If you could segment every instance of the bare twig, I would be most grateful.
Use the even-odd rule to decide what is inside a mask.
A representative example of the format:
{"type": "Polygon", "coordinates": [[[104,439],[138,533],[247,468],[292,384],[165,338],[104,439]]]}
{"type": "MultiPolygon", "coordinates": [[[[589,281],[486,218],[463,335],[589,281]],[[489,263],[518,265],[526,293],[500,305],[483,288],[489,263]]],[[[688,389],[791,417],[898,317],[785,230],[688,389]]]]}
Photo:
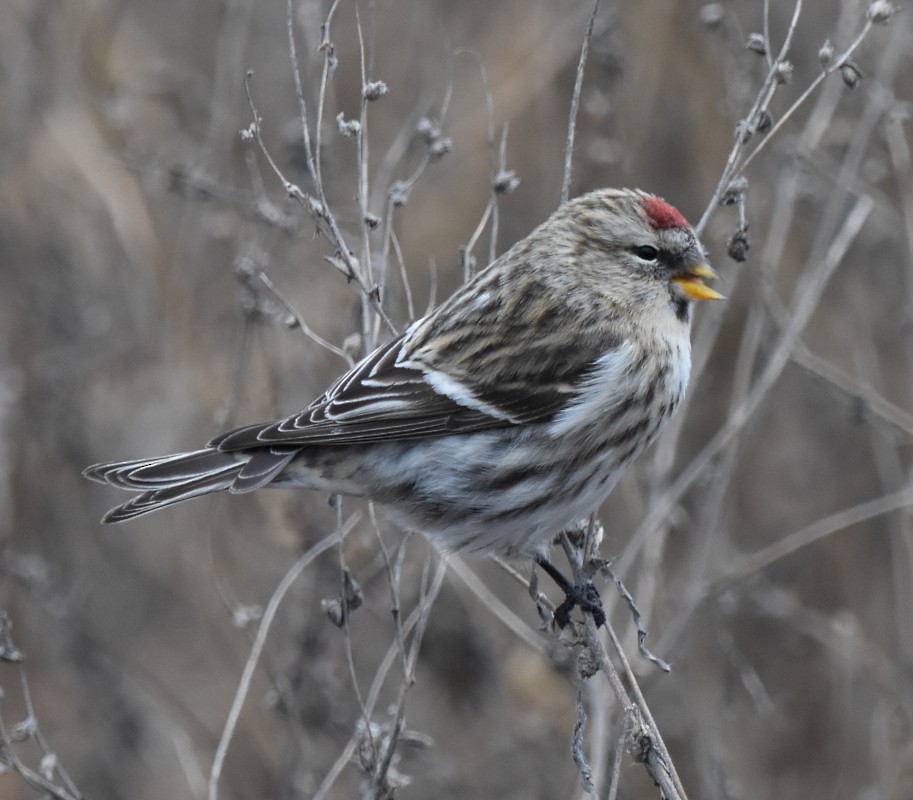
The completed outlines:
{"type": "Polygon", "coordinates": [[[599,638],[595,623],[590,615],[585,615],[584,642],[595,663],[607,678],[615,696],[625,714],[632,721],[627,740],[633,756],[643,764],[652,780],[659,786],[662,797],[666,800],[686,800],[686,795],[659,730],[645,701],[611,624],[605,625],[617,657],[622,662],[622,671],[633,693],[633,700],[624,688],[619,675],[611,663],[599,638]]]}
{"type": "MultiPolygon", "coordinates": [[[[736,134],[736,139],[711,200],[695,229],[699,235],[703,232],[709,219],[732,182],[742,176],[752,162],[767,146],[782,128],[807,101],[827,77],[845,69],[852,56],[868,35],[874,24],[871,18],[867,17],[862,28],[848,47],[829,64],[811,82],[774,124],[770,125],[757,145],[746,156],[745,152],[753,133],[758,132],[756,122],[767,110],[780,81],[780,66],[785,64],[801,11],[802,1],[797,0],[792,19],[777,58],[771,61],[768,57],[768,73],[751,109],[736,134]]],[[[765,2],[765,29],[769,31],[767,6],[765,2]]],[[[768,37],[767,46],[769,52],[770,42],[768,37]]]]}
{"type": "Polygon", "coordinates": [[[565,146],[564,167],[560,199],[561,203],[567,202],[569,198],[574,143],[575,143],[576,126],[585,68],[590,42],[593,32],[595,20],[598,13],[600,0],[594,0],[593,8],[589,18],[585,34],[581,46],[581,50],[577,68],[576,75],[568,121],[568,129],[565,146]]]}
{"type": "Polygon", "coordinates": [[[496,205],[494,201],[490,198],[476,228],[465,245],[461,249],[464,276],[464,280],[469,280],[475,272],[474,258],[472,252],[481,236],[496,205]]]}
{"type": "MultiPolygon", "coordinates": [[[[507,627],[519,639],[541,656],[546,656],[548,651],[541,636],[535,631],[520,617],[513,612],[482,582],[478,576],[463,559],[455,555],[451,555],[447,561],[452,575],[460,580],[478,599],[481,605],[507,627]]],[[[524,581],[518,573],[514,572],[515,576],[524,581]]]]}
{"type": "Polygon", "coordinates": [[[574,726],[572,738],[572,757],[577,767],[582,789],[594,800],[598,799],[598,794],[592,779],[591,769],[583,749],[583,733],[585,729],[587,718],[585,706],[583,699],[584,686],[582,682],[578,687],[575,698],[576,721],[574,726]]]}
{"type": "Polygon", "coordinates": [[[427,588],[423,581],[423,593],[419,606],[422,610],[418,617],[410,645],[407,661],[406,677],[402,683],[397,701],[394,727],[388,739],[377,771],[373,777],[375,788],[375,798],[379,799],[389,796],[386,786],[388,773],[397,744],[404,725],[405,703],[407,694],[414,682],[419,653],[432,606],[441,588],[446,571],[446,558],[439,558],[433,578],[427,588]]]}
{"type": "MultiPolygon", "coordinates": [[[[584,614],[582,650],[577,662],[582,679],[588,679],[596,669],[604,674],[625,718],[631,720],[627,741],[634,758],[642,763],[666,800],[686,800],[686,796],[667,749],[610,622],[606,622],[605,626],[622,669],[624,680],[611,662],[599,637],[596,624],[591,614],[584,614]],[[625,682],[630,688],[630,693],[625,687],[625,682]]],[[[582,548],[574,546],[566,534],[562,534],[560,541],[564,547],[573,570],[574,580],[579,585],[586,584],[591,574],[603,565],[594,557],[599,538],[598,522],[592,516],[588,522],[582,548]]],[[[588,791],[589,768],[575,755],[584,788],[588,791]]],[[[578,712],[578,726],[582,723],[578,712]]]]}
{"type": "Polygon", "coordinates": [[[310,340],[343,359],[351,366],[354,364],[352,357],[347,352],[324,339],[311,329],[304,318],[279,290],[263,270],[258,270],[257,276],[275,298],[294,319],[296,325],[310,340]]]}
{"type": "Polygon", "coordinates": [[[289,53],[292,64],[296,95],[298,103],[306,165],[310,176],[315,186],[319,184],[317,166],[311,142],[309,115],[302,84],[294,31],[294,5],[293,0],[287,0],[287,33],[289,53]]]}
{"type": "Polygon", "coordinates": [[[863,28],[847,49],[836,59],[835,63],[819,74],[790,106],[777,121],[770,130],[738,167],[735,174],[742,174],[750,164],[793,115],[800,108],[805,104],[808,99],[827,77],[840,70],[847,62],[865,38],[872,28],[872,20],[866,20],[863,28]]]}
{"type": "Polygon", "coordinates": [[[359,519],[354,515],[347,522],[342,531],[326,536],[302,555],[288,571],[273,593],[261,619],[251,651],[245,666],[223,730],[216,751],[208,782],[208,800],[218,800],[218,783],[230,743],[232,738],[245,700],[249,692],[251,681],[263,650],[268,633],[279,607],[288,591],[304,569],[312,563],[315,558],[338,542],[341,536],[353,528],[359,519]]]}
{"type": "Polygon", "coordinates": [[[640,651],[643,656],[665,672],[671,672],[671,666],[665,661],[655,655],[646,647],[645,643],[648,633],[643,624],[643,619],[634,599],[621,580],[608,566],[607,568],[615,584],[620,595],[625,602],[632,615],[637,633],[638,645],[640,651]]]}
{"type": "Polygon", "coordinates": [[[629,714],[625,713],[622,719],[622,723],[621,730],[616,741],[610,775],[610,782],[607,794],[607,800],[616,800],[620,783],[622,759],[625,752],[625,742],[628,736],[631,721],[630,720],[629,714]]]}
{"type": "Polygon", "coordinates": [[[890,426],[905,437],[913,437],[913,414],[889,401],[877,392],[869,382],[854,378],[823,358],[811,352],[803,343],[798,342],[790,358],[798,365],[842,392],[851,400],[862,403],[865,413],[874,415],[880,421],[890,426]]]}
{"type": "Polygon", "coordinates": [[[319,225],[325,227],[336,249],[336,255],[328,260],[332,263],[343,265],[342,270],[348,280],[355,281],[372,308],[381,318],[387,326],[391,333],[396,334],[396,329],[382,308],[376,287],[366,282],[361,265],[347,245],[334,215],[327,204],[319,174],[319,147],[317,151],[316,161],[318,172],[317,188],[319,199],[315,200],[297,185],[287,179],[272,157],[262,138],[262,120],[253,101],[250,84],[253,72],[248,70],[245,83],[249,105],[252,115],[252,123],[244,135],[255,139],[259,148],[275,174],[282,184],[288,196],[301,204],[319,225]]]}
{"type": "MultiPolygon", "coordinates": [[[[83,796],[79,791],[42,734],[33,704],[24,662],[24,655],[16,646],[12,637],[12,622],[6,611],[0,610],[0,664],[13,664],[18,672],[22,698],[26,714],[25,720],[14,726],[14,732],[10,732],[0,712],[0,766],[10,767],[31,787],[57,800],[83,800],[83,796]],[[34,770],[21,759],[15,749],[16,742],[31,740],[36,743],[42,754],[40,770],[34,770]],[[53,780],[58,777],[63,785],[58,785],[53,780]]],[[[4,692],[0,688],[0,703],[5,698],[4,692]]]]}
{"type": "Polygon", "coordinates": [[[883,515],[913,506],[913,488],[907,487],[894,493],[858,504],[834,513],[780,539],[743,559],[727,572],[722,581],[727,585],[739,581],[794,553],[799,550],[839,531],[883,515]]]}
{"type": "MultiPolygon", "coordinates": [[[[365,700],[365,707],[369,717],[373,716],[383,685],[393,665],[401,651],[398,642],[394,641],[389,646],[379,664],[365,700]]],[[[355,730],[352,735],[313,796],[313,800],[325,800],[337,780],[346,766],[351,760],[357,748],[361,731],[355,730]]],[[[407,636],[427,612],[432,599],[429,592],[422,604],[413,609],[402,625],[403,636],[407,636]]]]}
{"type": "MultiPolygon", "coordinates": [[[[776,60],[770,63],[767,75],[746,117],[737,130],[735,140],[709,204],[695,228],[699,236],[703,232],[712,214],[716,209],[724,193],[738,173],[737,167],[738,161],[747,143],[750,133],[744,126],[752,126],[767,109],[778,85],[777,76],[777,67],[789,52],[802,7],[802,0],[797,0],[788,30],[776,60]]],[[[766,47],[770,47],[769,40],[766,47]]]]}
{"type": "Polygon", "coordinates": [[[334,0],[321,27],[321,36],[320,49],[324,55],[318,98],[318,106],[315,130],[314,165],[314,175],[315,185],[322,202],[326,207],[326,200],[323,188],[322,171],[322,158],[323,124],[327,90],[330,75],[336,70],[336,49],[330,38],[332,19],[335,14],[339,4],[339,0],[334,0]]]}

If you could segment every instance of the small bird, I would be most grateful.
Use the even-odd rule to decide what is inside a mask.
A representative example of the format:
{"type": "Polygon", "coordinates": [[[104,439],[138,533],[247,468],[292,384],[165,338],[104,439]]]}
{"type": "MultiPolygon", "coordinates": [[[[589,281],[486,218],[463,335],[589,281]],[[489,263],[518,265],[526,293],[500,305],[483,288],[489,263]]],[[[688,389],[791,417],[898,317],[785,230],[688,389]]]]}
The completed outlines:
{"type": "Polygon", "coordinates": [[[223,491],[242,493],[265,487],[299,487],[375,500],[402,526],[424,533],[441,550],[542,558],[551,539],[594,510],[616,485],[626,467],[651,443],[682,401],[690,374],[690,331],[693,301],[723,297],[704,282],[718,276],[707,263],[705,250],[680,212],[659,197],[636,190],[603,189],[573,199],[394,340],[375,349],[302,411],[280,420],[245,426],[219,435],[201,449],[172,455],[98,464],[85,469],[85,477],[140,494],[105,514],[104,523],[121,522],[197,496],[223,491]]]}

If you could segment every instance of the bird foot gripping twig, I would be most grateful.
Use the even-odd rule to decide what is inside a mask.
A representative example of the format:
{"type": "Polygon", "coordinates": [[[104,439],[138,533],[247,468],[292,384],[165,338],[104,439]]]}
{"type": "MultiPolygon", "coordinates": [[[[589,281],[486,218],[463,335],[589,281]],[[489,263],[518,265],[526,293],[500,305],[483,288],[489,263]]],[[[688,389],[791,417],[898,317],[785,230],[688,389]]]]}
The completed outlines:
{"type": "Polygon", "coordinates": [[[555,609],[554,619],[559,628],[566,628],[570,621],[570,612],[576,607],[580,607],[581,611],[591,614],[597,628],[606,624],[606,617],[598,591],[592,582],[577,584],[568,579],[565,575],[543,556],[536,556],[536,563],[550,576],[565,595],[564,601],[555,609]]]}

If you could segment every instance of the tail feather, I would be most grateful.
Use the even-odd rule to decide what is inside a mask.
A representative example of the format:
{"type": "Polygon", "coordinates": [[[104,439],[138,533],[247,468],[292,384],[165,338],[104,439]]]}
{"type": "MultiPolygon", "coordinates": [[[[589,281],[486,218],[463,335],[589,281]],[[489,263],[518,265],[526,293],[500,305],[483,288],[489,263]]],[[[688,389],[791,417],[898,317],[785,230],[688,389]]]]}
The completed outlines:
{"type": "Polygon", "coordinates": [[[197,496],[227,490],[236,493],[251,491],[266,485],[282,471],[298,451],[294,448],[274,448],[265,447],[246,452],[225,453],[211,448],[161,457],[95,464],[82,473],[91,480],[141,494],[109,511],[103,518],[104,523],[121,522],[197,496]]]}
{"type": "Polygon", "coordinates": [[[296,448],[268,448],[264,447],[251,452],[250,458],[240,471],[230,488],[231,493],[242,493],[262,488],[272,481],[285,467],[300,450],[296,448]]]}
{"type": "Polygon", "coordinates": [[[213,475],[237,468],[244,463],[240,459],[209,449],[159,457],[97,464],[85,469],[82,475],[97,482],[109,484],[122,489],[136,491],[149,491],[172,487],[188,481],[192,481],[204,475],[213,475]]]}
{"type": "Polygon", "coordinates": [[[189,481],[166,488],[143,492],[129,501],[114,508],[107,512],[102,519],[102,523],[119,523],[146,514],[191,498],[229,489],[235,476],[240,470],[242,465],[237,462],[227,474],[219,473],[204,475],[193,481],[189,481]]]}

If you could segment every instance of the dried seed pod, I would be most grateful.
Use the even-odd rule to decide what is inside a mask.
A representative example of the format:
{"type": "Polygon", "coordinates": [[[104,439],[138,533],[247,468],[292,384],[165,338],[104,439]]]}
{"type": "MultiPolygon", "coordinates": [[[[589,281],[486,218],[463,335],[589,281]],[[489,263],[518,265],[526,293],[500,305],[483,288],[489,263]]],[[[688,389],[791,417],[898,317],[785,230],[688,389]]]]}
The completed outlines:
{"type": "Polygon", "coordinates": [[[766,37],[760,33],[751,33],[748,37],[745,48],[760,55],[766,55],[768,51],[766,37]]]}
{"type": "Polygon", "coordinates": [[[741,263],[747,260],[747,253],[750,248],[750,242],[747,235],[748,226],[746,224],[744,227],[740,227],[727,242],[727,251],[729,256],[737,262],[741,263]]]}
{"type": "Polygon", "coordinates": [[[373,101],[378,99],[387,94],[389,91],[387,84],[383,81],[371,81],[365,84],[362,94],[363,98],[368,101],[373,101]]]}
{"type": "Polygon", "coordinates": [[[794,70],[794,65],[788,60],[784,59],[777,62],[774,72],[775,81],[780,84],[786,84],[790,82],[792,78],[794,70]]]}
{"type": "Polygon", "coordinates": [[[840,65],[841,75],[845,84],[851,89],[855,89],[863,78],[863,72],[856,62],[849,58],[840,65]]]}
{"type": "Polygon", "coordinates": [[[867,12],[867,18],[875,24],[885,25],[889,23],[894,15],[897,11],[897,7],[892,3],[885,0],[876,0],[869,5],[867,12]]]}
{"type": "Polygon", "coordinates": [[[361,123],[357,120],[345,120],[343,113],[341,112],[337,115],[336,120],[337,126],[340,132],[344,137],[349,138],[356,136],[361,131],[361,123]]]}

